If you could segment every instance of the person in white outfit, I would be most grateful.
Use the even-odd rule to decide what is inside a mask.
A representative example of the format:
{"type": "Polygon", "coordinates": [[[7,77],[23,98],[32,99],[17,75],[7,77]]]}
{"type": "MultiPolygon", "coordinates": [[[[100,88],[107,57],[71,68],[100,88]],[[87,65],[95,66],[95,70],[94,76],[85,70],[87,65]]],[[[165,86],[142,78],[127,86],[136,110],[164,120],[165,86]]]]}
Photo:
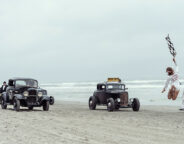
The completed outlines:
{"type": "Polygon", "coordinates": [[[168,99],[176,100],[177,97],[179,93],[180,89],[180,85],[178,73],[178,68],[177,64],[175,60],[175,58],[173,58],[173,61],[175,65],[175,71],[173,68],[169,67],[166,69],[166,71],[168,74],[168,78],[165,84],[165,86],[162,91],[163,94],[166,90],[169,84],[171,85],[171,87],[168,93],[168,99]]]}
{"type": "Polygon", "coordinates": [[[184,111],[184,93],[183,91],[182,100],[182,104],[180,109],[178,109],[184,111]]]}

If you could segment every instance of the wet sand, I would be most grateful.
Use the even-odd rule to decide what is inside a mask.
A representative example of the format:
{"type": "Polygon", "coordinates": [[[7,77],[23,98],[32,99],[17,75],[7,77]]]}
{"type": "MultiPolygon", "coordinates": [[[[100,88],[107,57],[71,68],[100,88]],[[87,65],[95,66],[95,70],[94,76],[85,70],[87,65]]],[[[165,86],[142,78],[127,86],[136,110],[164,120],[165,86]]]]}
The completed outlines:
{"type": "Polygon", "coordinates": [[[20,144],[52,144],[113,144],[125,144],[129,143],[146,144],[182,144],[184,141],[184,112],[179,111],[178,107],[162,106],[141,106],[140,112],[134,112],[130,109],[122,109],[119,111],[111,112],[107,112],[106,107],[97,107],[97,110],[93,111],[88,109],[88,105],[84,103],[68,102],[57,102],[54,106],[50,106],[50,111],[46,112],[42,111],[42,108],[36,108],[32,111],[27,110],[26,108],[22,108],[21,112],[16,112],[12,110],[12,106],[8,106],[7,110],[0,109],[0,144],[9,144],[13,143],[20,144]]]}

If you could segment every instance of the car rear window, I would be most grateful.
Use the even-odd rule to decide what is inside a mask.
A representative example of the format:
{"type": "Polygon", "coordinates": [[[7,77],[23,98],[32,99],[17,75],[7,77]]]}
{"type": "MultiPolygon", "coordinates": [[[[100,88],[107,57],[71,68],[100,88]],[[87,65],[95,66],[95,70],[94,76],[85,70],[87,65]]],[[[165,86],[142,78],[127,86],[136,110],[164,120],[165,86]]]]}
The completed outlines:
{"type": "Polygon", "coordinates": [[[116,84],[109,84],[108,86],[107,84],[107,89],[122,89],[122,85],[116,84]]]}

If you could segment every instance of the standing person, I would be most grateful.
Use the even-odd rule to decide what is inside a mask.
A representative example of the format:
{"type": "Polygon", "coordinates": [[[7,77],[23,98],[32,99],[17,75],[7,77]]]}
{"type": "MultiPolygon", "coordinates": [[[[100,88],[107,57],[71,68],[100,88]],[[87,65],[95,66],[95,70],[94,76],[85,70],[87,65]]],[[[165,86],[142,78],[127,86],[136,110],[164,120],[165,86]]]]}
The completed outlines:
{"type": "Polygon", "coordinates": [[[184,111],[184,92],[183,90],[182,100],[182,104],[180,109],[178,109],[184,111]]]}
{"type": "Polygon", "coordinates": [[[168,74],[168,78],[165,84],[165,86],[162,91],[163,94],[166,90],[169,84],[171,85],[171,89],[170,87],[168,94],[168,99],[176,100],[177,97],[179,93],[180,89],[180,84],[178,76],[178,68],[177,64],[175,60],[175,58],[173,58],[173,61],[175,65],[175,71],[172,67],[168,67],[166,70],[166,71],[168,74]]]}
{"type": "Polygon", "coordinates": [[[4,81],[2,86],[1,89],[1,93],[6,92],[6,90],[8,86],[6,83],[6,81],[4,81]]]}

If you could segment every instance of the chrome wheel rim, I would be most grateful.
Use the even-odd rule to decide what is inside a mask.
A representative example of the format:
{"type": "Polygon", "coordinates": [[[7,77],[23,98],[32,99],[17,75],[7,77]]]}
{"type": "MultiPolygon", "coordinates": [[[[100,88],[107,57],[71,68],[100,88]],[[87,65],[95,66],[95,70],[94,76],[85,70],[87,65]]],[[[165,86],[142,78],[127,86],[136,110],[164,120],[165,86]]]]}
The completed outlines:
{"type": "Polygon", "coordinates": [[[109,101],[108,106],[109,107],[111,107],[111,103],[109,101]]]}
{"type": "Polygon", "coordinates": [[[92,99],[90,102],[90,106],[93,104],[92,99]]]}
{"type": "Polygon", "coordinates": [[[14,101],[14,107],[16,110],[17,105],[16,101],[14,101]]]}

